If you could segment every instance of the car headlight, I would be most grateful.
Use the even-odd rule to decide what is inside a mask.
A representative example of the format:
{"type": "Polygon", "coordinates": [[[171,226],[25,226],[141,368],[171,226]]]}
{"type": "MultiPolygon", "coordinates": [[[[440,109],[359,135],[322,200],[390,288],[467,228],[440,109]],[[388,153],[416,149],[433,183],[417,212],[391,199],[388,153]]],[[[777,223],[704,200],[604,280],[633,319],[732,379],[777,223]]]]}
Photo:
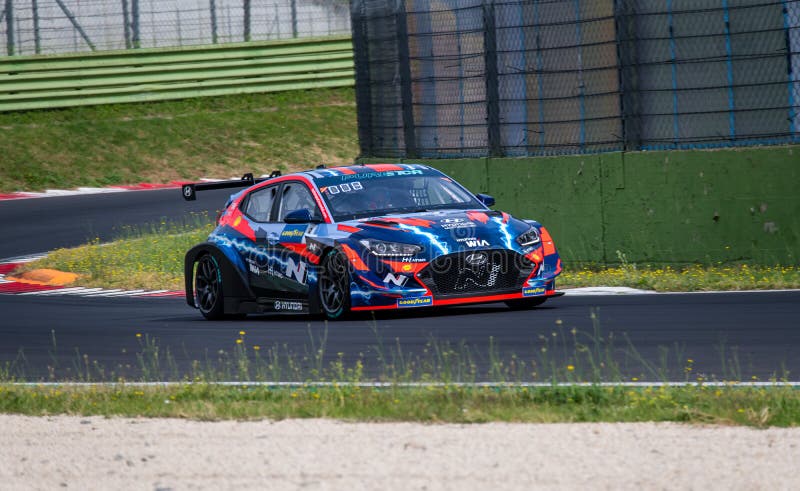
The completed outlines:
{"type": "Polygon", "coordinates": [[[372,253],[377,256],[385,257],[390,256],[410,256],[418,254],[422,251],[422,247],[417,245],[394,242],[390,242],[371,239],[364,239],[359,242],[372,253]]]}
{"type": "Polygon", "coordinates": [[[536,228],[532,227],[531,229],[516,238],[516,240],[520,246],[527,247],[541,242],[540,234],[536,228]]]}

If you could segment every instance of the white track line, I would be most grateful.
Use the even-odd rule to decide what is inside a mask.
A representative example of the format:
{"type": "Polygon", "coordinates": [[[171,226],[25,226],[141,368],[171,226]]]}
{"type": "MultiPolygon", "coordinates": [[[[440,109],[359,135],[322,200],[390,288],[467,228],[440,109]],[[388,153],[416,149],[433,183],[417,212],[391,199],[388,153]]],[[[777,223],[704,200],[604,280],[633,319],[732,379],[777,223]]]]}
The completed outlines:
{"type": "Polygon", "coordinates": [[[110,291],[104,293],[92,295],[90,296],[95,297],[112,297],[129,296],[133,296],[136,294],[145,292],[145,290],[133,290],[127,291],[124,290],[116,292],[110,291]]]}
{"type": "Polygon", "coordinates": [[[647,290],[636,289],[628,287],[584,287],[580,288],[572,288],[563,290],[567,296],[598,296],[621,295],[634,295],[655,294],[659,292],[647,290]]]}

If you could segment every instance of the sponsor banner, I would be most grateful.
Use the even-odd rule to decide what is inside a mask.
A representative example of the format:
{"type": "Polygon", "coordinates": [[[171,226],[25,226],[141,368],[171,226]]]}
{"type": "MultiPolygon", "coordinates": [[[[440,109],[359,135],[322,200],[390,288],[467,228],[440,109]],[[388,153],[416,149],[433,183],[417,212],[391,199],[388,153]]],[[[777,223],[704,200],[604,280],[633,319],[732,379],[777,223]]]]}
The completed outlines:
{"type": "Polygon", "coordinates": [[[397,307],[400,308],[415,307],[430,306],[433,302],[433,298],[430,296],[423,296],[414,298],[398,299],[397,302],[397,307]]]}
{"type": "Polygon", "coordinates": [[[542,286],[538,286],[534,287],[524,287],[522,290],[522,294],[524,297],[541,296],[546,294],[546,288],[542,286]]]}

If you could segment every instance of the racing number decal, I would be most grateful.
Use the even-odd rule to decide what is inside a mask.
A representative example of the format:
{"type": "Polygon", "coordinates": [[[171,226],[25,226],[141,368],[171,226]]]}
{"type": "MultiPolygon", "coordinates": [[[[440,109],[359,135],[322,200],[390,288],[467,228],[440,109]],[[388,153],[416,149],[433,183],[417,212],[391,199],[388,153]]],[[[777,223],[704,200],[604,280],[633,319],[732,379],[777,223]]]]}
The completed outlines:
{"type": "Polygon", "coordinates": [[[341,193],[339,192],[345,193],[355,191],[360,191],[364,189],[360,181],[356,181],[351,183],[344,183],[340,185],[335,185],[329,186],[324,189],[324,192],[328,192],[329,194],[334,195],[341,193]]]}

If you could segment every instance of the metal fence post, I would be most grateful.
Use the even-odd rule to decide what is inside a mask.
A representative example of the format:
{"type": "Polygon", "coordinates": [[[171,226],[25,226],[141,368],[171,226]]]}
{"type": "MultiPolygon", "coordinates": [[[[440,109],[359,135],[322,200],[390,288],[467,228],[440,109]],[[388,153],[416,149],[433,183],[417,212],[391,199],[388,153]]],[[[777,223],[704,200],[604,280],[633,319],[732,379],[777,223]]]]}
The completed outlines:
{"type": "Polygon", "coordinates": [[[41,46],[39,17],[38,6],[38,0],[31,0],[34,34],[35,54],[41,54],[41,46]]]}
{"type": "Polygon", "coordinates": [[[291,0],[291,11],[292,33],[292,37],[297,39],[298,35],[298,28],[297,7],[296,0],[291,0]]]}
{"type": "Polygon", "coordinates": [[[486,83],[487,115],[487,125],[489,154],[493,157],[500,157],[503,153],[501,140],[500,123],[499,90],[497,58],[497,46],[495,22],[495,13],[493,0],[487,0],[483,2],[484,25],[484,40],[486,83]]]}
{"type": "Polygon", "coordinates": [[[218,40],[217,25],[216,8],[216,4],[215,0],[210,0],[209,3],[210,14],[212,37],[212,43],[217,45],[218,40]]]}
{"type": "Polygon", "coordinates": [[[641,146],[641,106],[639,90],[637,35],[635,13],[630,4],[627,0],[616,0],[614,6],[614,12],[616,28],[616,37],[618,64],[620,100],[620,108],[622,127],[622,145],[624,150],[638,150],[641,146]]]}
{"type": "Polygon", "coordinates": [[[397,0],[396,14],[397,46],[400,76],[400,84],[405,146],[405,156],[408,158],[417,158],[417,151],[416,132],[413,109],[413,99],[407,24],[406,14],[404,0],[397,0]]]}
{"type": "Polygon", "coordinates": [[[140,17],[139,0],[131,0],[132,32],[132,44],[133,48],[137,49],[141,47],[140,36],[140,17]]]}
{"type": "Polygon", "coordinates": [[[243,18],[244,28],[244,40],[248,42],[251,41],[251,0],[243,0],[243,6],[244,14],[243,18]]]}
{"type": "Polygon", "coordinates": [[[369,59],[370,61],[368,31],[368,21],[365,2],[370,0],[352,0],[351,5],[351,17],[353,52],[355,67],[355,81],[356,91],[358,132],[360,148],[360,157],[374,157],[374,141],[372,111],[372,92],[369,59]]]}
{"type": "Polygon", "coordinates": [[[95,51],[95,47],[86,33],[78,22],[74,15],[67,7],[62,0],[55,0],[55,1],[67,17],[75,29],[80,35],[93,52],[95,51]]]}
{"type": "Polygon", "coordinates": [[[123,20],[124,36],[124,40],[126,49],[131,49],[130,28],[130,15],[128,9],[128,5],[127,0],[121,0],[122,6],[123,20]]]}
{"type": "Polygon", "coordinates": [[[7,54],[12,57],[15,53],[14,26],[13,4],[13,0],[5,0],[5,15],[7,27],[6,33],[7,39],[7,54]]]}

